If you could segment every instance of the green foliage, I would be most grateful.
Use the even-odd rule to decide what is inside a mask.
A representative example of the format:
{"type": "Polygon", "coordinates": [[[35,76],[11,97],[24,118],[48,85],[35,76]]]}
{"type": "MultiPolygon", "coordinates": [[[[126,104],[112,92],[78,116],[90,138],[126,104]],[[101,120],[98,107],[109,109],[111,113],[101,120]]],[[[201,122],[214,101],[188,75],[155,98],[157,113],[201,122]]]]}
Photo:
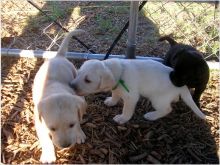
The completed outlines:
{"type": "MultiPolygon", "coordinates": [[[[112,21],[113,21],[111,17],[107,18],[105,18],[102,16],[97,15],[96,18],[96,22],[98,25],[97,30],[102,33],[111,32],[111,33],[115,33],[119,31],[119,28],[118,27],[113,25],[112,21]]],[[[106,38],[112,38],[112,36],[106,36],[106,38]]]]}
{"type": "Polygon", "coordinates": [[[66,11],[59,8],[59,3],[58,5],[56,1],[52,1],[48,3],[50,7],[50,15],[53,20],[58,20],[56,19],[63,18],[65,16],[66,12],[66,11]]]}

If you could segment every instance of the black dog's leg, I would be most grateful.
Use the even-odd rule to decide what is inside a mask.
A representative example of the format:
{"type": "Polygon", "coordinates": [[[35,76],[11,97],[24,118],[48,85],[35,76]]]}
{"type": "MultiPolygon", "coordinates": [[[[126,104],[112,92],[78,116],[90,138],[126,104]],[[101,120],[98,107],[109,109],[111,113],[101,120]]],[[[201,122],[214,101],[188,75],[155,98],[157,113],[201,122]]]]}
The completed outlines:
{"type": "Polygon", "coordinates": [[[200,103],[199,102],[201,95],[206,88],[206,84],[205,86],[204,85],[196,87],[193,95],[193,99],[199,108],[200,108],[200,103]]]}

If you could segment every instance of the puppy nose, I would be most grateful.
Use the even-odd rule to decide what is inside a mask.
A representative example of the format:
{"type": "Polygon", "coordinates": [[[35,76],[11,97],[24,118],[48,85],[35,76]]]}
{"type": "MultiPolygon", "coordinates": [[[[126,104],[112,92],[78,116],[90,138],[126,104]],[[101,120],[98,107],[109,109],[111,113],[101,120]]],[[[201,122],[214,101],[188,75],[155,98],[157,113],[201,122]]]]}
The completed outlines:
{"type": "Polygon", "coordinates": [[[71,82],[69,84],[71,88],[73,88],[76,92],[77,88],[77,87],[75,83],[71,82]]]}
{"type": "Polygon", "coordinates": [[[63,148],[67,148],[71,146],[71,143],[65,142],[60,146],[63,148]]]}

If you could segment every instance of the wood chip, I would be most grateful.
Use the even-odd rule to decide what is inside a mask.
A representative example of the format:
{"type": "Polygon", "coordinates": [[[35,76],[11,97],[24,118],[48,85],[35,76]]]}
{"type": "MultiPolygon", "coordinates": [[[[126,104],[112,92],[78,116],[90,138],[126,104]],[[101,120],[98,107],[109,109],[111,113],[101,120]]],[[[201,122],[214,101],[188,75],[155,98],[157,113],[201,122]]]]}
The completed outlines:
{"type": "Polygon", "coordinates": [[[129,159],[131,162],[135,162],[141,160],[147,156],[148,154],[149,153],[145,152],[144,153],[134,156],[129,157],[129,159]]]}
{"type": "Polygon", "coordinates": [[[143,141],[150,141],[151,136],[152,138],[153,132],[154,131],[149,131],[144,137],[143,141]]]}
{"type": "Polygon", "coordinates": [[[190,155],[194,157],[197,161],[201,162],[201,159],[189,148],[187,148],[188,153],[190,153],[190,155]]]}
{"type": "Polygon", "coordinates": [[[156,158],[160,160],[161,159],[161,155],[155,151],[152,151],[151,154],[156,158]]]}
{"type": "Polygon", "coordinates": [[[100,148],[99,150],[106,155],[108,154],[108,150],[104,148],[100,148]]]}
{"type": "Polygon", "coordinates": [[[95,124],[91,123],[86,123],[85,125],[88,127],[93,128],[97,128],[97,126],[95,124]]]}
{"type": "Polygon", "coordinates": [[[3,133],[6,137],[8,140],[13,138],[13,133],[12,132],[7,130],[6,128],[2,128],[3,133]]]}
{"type": "Polygon", "coordinates": [[[148,155],[147,159],[150,163],[157,164],[161,164],[161,162],[152,156],[150,155],[148,155]]]}
{"type": "Polygon", "coordinates": [[[141,127],[137,124],[132,124],[132,127],[137,128],[141,127]]]}
{"type": "Polygon", "coordinates": [[[122,126],[117,126],[118,130],[127,130],[127,128],[122,126]]]}
{"type": "Polygon", "coordinates": [[[105,155],[98,150],[94,149],[92,149],[91,151],[90,149],[90,154],[100,156],[98,157],[105,158],[105,155]]]}
{"type": "Polygon", "coordinates": [[[170,164],[176,164],[177,160],[179,160],[180,156],[175,155],[174,157],[170,162],[170,164]]]}
{"type": "Polygon", "coordinates": [[[39,146],[39,141],[37,140],[30,148],[30,150],[32,150],[36,147],[39,146]]]}
{"type": "Polygon", "coordinates": [[[103,141],[109,142],[116,146],[116,147],[120,148],[122,144],[117,142],[110,139],[106,139],[103,141]]]}
{"type": "Polygon", "coordinates": [[[210,116],[206,116],[206,119],[213,122],[215,119],[214,118],[210,116]]]}
{"type": "Polygon", "coordinates": [[[80,153],[79,156],[79,157],[82,164],[86,164],[86,162],[80,153]]]}

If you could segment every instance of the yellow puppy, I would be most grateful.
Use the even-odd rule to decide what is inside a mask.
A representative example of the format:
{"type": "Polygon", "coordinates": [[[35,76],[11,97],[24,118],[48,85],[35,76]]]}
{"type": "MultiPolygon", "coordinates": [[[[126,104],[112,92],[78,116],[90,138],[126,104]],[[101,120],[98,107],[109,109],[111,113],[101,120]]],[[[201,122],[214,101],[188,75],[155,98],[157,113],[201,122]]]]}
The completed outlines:
{"type": "Polygon", "coordinates": [[[37,133],[42,149],[42,154],[40,160],[44,163],[50,163],[55,161],[56,157],[54,148],[53,144],[60,148],[65,148],[73,146],[76,143],[83,143],[86,137],[80,126],[80,121],[82,117],[85,112],[87,105],[83,97],[77,96],[73,90],[68,85],[70,81],[76,77],[76,70],[72,63],[65,58],[65,54],[68,48],[68,44],[71,37],[80,34],[84,32],[83,30],[76,30],[69,33],[63,41],[57,54],[54,58],[47,60],[40,68],[36,75],[34,80],[33,91],[33,99],[35,107],[35,124],[37,133]]]}

